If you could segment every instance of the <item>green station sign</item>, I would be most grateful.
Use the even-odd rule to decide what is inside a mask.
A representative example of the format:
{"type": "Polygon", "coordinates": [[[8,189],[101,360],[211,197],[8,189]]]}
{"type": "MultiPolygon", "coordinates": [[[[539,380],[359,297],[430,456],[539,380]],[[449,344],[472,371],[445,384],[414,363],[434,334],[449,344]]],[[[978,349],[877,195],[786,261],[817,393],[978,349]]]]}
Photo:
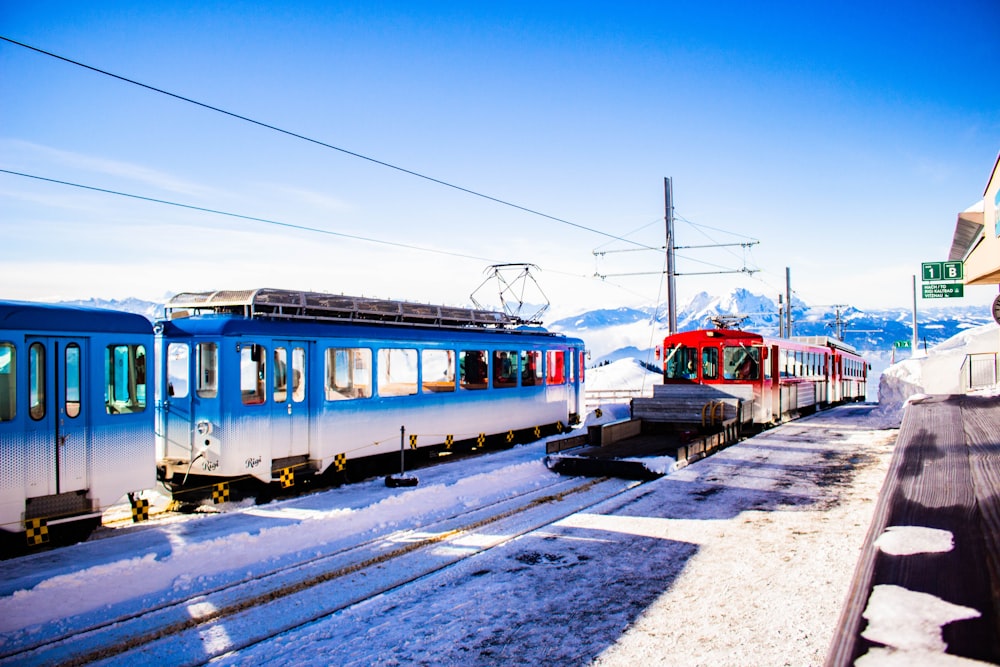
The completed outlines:
{"type": "Polygon", "coordinates": [[[925,262],[921,264],[923,281],[947,281],[962,280],[964,276],[963,262],[959,261],[946,261],[944,262],[925,262]]]}
{"type": "Polygon", "coordinates": [[[924,299],[962,297],[964,296],[964,285],[961,283],[928,283],[922,285],[922,295],[924,299]]]}

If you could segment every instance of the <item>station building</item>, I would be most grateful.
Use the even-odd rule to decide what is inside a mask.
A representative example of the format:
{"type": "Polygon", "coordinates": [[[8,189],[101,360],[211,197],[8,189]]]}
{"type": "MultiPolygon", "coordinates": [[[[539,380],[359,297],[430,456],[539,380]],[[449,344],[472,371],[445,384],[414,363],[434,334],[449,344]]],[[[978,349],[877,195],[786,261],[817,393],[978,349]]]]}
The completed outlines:
{"type": "MultiPolygon", "coordinates": [[[[996,285],[1000,293],[1000,156],[999,153],[989,176],[983,198],[958,215],[949,256],[949,261],[962,261],[964,266],[964,285],[996,285]]],[[[992,313],[995,320],[1000,324],[1000,294],[998,294],[992,305],[992,313]]],[[[1000,340],[998,340],[998,350],[1000,350],[1000,340]]]]}

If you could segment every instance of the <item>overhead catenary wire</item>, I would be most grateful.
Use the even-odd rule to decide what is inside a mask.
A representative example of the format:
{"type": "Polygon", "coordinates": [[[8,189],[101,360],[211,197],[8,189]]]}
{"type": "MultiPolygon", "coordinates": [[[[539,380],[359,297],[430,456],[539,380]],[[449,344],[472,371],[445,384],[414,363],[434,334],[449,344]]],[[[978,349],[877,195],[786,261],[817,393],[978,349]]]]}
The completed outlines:
{"type": "Polygon", "coordinates": [[[0,172],[32,179],[123,197],[213,214],[305,231],[329,235],[361,241],[467,259],[492,262],[492,259],[473,255],[380,239],[274,220],[188,204],[87,185],[0,168],[0,172]]]}
{"type": "Polygon", "coordinates": [[[0,35],[0,40],[59,60],[120,81],[154,92],[267,129],[391,169],[421,179],[533,215],[541,217],[615,240],[637,245],[642,245],[628,239],[552,215],[468,188],[341,147],[234,112],[99,68],[5,36],[0,35]]]}

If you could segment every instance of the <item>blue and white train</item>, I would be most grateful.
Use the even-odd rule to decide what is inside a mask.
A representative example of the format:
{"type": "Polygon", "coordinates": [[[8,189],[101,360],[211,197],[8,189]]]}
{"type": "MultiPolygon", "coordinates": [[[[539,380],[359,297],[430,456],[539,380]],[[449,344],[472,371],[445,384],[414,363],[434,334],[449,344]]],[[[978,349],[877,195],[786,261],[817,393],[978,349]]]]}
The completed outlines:
{"type": "Polygon", "coordinates": [[[97,525],[104,509],[128,496],[139,518],[148,506],[141,493],[161,483],[180,500],[227,497],[230,483],[240,481],[279,487],[346,469],[353,461],[399,452],[404,434],[406,449],[446,450],[463,442],[528,440],[578,422],[584,406],[584,342],[526,325],[497,312],[281,290],[179,294],[166,305],[164,319],[153,325],[141,316],[111,311],[0,301],[0,533],[34,545],[46,541],[49,527],[73,524],[83,535],[97,525]]]}
{"type": "Polygon", "coordinates": [[[349,460],[399,452],[403,433],[406,448],[447,448],[460,441],[475,441],[499,434],[509,438],[564,427],[579,421],[584,402],[584,342],[519,324],[497,312],[271,289],[178,295],[166,305],[167,319],[157,325],[157,339],[164,357],[157,474],[179,499],[220,481],[253,478],[261,482],[288,485],[298,479],[344,470],[349,460]]]}
{"type": "Polygon", "coordinates": [[[154,338],[151,323],[140,315],[110,311],[7,301],[0,303],[0,536],[23,533],[31,546],[49,541],[49,531],[83,536],[100,523],[102,511],[126,495],[155,487],[154,410],[152,384],[154,338]]]}

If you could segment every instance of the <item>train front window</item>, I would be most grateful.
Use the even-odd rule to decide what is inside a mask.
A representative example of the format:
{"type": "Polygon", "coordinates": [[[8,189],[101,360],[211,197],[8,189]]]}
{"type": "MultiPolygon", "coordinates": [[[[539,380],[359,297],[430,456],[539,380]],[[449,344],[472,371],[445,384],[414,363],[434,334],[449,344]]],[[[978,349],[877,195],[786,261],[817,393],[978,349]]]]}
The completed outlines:
{"type": "Polygon", "coordinates": [[[711,347],[706,347],[702,349],[702,379],[718,379],[718,359],[719,353],[717,348],[711,347]]]}
{"type": "Polygon", "coordinates": [[[2,342],[0,346],[0,422],[13,420],[16,413],[16,351],[12,343],[2,342]]]}
{"type": "Polygon", "coordinates": [[[281,403],[287,401],[287,353],[285,347],[276,347],[274,351],[274,360],[272,373],[273,383],[273,388],[272,397],[275,402],[281,403]]]}
{"type": "Polygon", "coordinates": [[[65,381],[64,388],[65,394],[64,399],[65,413],[68,418],[75,418],[79,416],[81,409],[81,394],[80,390],[81,372],[81,366],[80,347],[75,343],[70,343],[65,349],[65,364],[64,373],[65,381]]]}
{"type": "Polygon", "coordinates": [[[678,345],[665,352],[666,356],[664,366],[665,379],[673,379],[690,380],[697,379],[698,373],[698,348],[681,345],[678,345]]]}
{"type": "Polygon", "coordinates": [[[217,396],[218,390],[218,356],[216,343],[199,343],[196,348],[197,394],[201,398],[213,398],[217,396]]]}
{"type": "Polygon", "coordinates": [[[465,389],[487,389],[489,373],[487,350],[463,350],[459,352],[460,386],[465,389]]]}
{"type": "Polygon", "coordinates": [[[724,346],[723,351],[723,377],[727,380],[759,380],[760,360],[760,347],[748,347],[744,345],[737,346],[724,346]]]}
{"type": "Polygon", "coordinates": [[[242,403],[246,405],[264,404],[265,399],[267,372],[267,352],[263,346],[255,344],[245,344],[240,347],[240,380],[242,403]]]}
{"type": "Polygon", "coordinates": [[[141,412],[146,408],[146,355],[144,345],[108,345],[105,360],[105,396],[107,414],[119,414],[141,412]]]}
{"type": "Polygon", "coordinates": [[[328,348],[326,352],[325,369],[325,390],[326,400],[331,401],[372,397],[372,350],[364,348],[328,348]]]}
{"type": "Polygon", "coordinates": [[[306,370],[305,357],[305,349],[301,347],[295,347],[292,351],[292,368],[291,381],[292,401],[295,403],[300,403],[304,401],[306,384],[305,379],[306,370]]]}
{"type": "Polygon", "coordinates": [[[189,346],[185,343],[169,343],[167,347],[167,359],[166,366],[168,395],[173,398],[186,398],[189,392],[189,346]]]}

